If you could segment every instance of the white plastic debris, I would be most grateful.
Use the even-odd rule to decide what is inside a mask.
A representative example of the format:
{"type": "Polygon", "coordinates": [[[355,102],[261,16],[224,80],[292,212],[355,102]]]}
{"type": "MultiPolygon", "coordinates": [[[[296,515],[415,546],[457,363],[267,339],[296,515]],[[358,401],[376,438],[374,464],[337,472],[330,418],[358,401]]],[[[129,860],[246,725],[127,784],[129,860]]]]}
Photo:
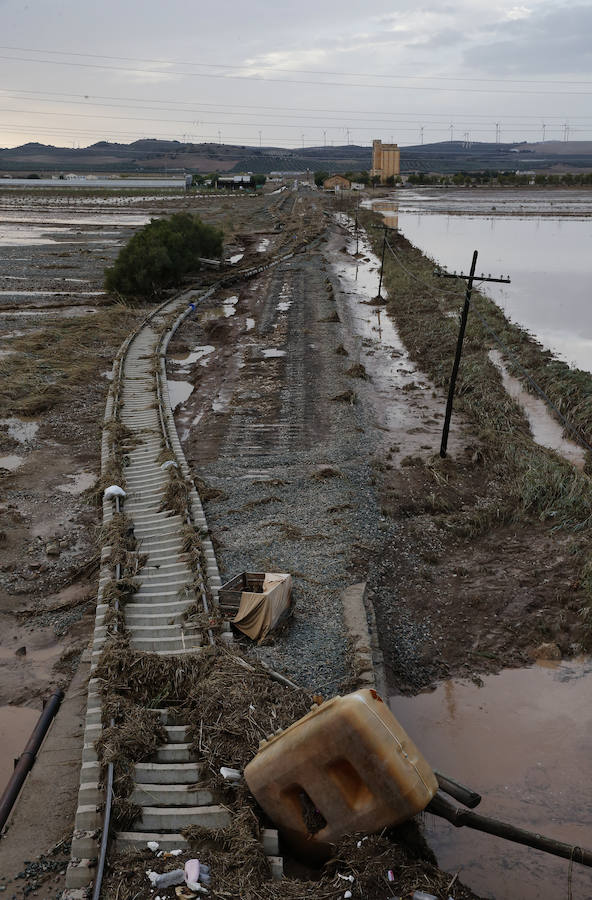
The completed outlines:
{"type": "Polygon", "coordinates": [[[117,497],[126,497],[126,493],[120,486],[116,485],[111,485],[105,489],[104,494],[104,499],[111,499],[117,497]]]}
{"type": "Polygon", "coordinates": [[[181,854],[182,853],[182,849],[175,849],[167,852],[166,856],[170,856],[175,857],[181,854]]]}
{"type": "Polygon", "coordinates": [[[344,900],[350,900],[348,899],[352,897],[352,892],[348,890],[348,891],[345,892],[343,896],[344,896],[344,900]]]}
{"type": "Polygon", "coordinates": [[[146,872],[151,884],[154,888],[161,889],[167,888],[184,883],[185,879],[183,869],[166,872],[161,874],[150,871],[146,872]]]}
{"type": "Polygon", "coordinates": [[[387,878],[389,882],[394,882],[395,878],[393,870],[388,870],[387,874],[387,878]]]}
{"type": "Polygon", "coordinates": [[[240,771],[236,769],[222,766],[220,769],[220,773],[224,779],[232,782],[236,782],[242,780],[242,776],[240,771]]]}
{"type": "Polygon", "coordinates": [[[175,467],[178,468],[178,464],[173,460],[166,460],[165,462],[161,464],[160,468],[161,470],[165,470],[171,467],[175,467]]]}
{"type": "Polygon", "coordinates": [[[148,841],[147,844],[148,849],[154,852],[156,852],[159,848],[159,843],[155,841],[148,841]]]}
{"type": "Polygon", "coordinates": [[[354,881],[354,876],[352,875],[343,875],[339,873],[337,873],[337,877],[343,880],[345,880],[351,883],[355,882],[354,881]]]}

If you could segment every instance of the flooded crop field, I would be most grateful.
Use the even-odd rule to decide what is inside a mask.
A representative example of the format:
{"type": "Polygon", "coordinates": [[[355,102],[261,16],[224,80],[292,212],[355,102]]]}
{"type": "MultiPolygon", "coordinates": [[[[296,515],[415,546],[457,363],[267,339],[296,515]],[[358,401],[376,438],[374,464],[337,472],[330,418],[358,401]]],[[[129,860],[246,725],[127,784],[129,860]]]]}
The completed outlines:
{"type": "Polygon", "coordinates": [[[473,249],[479,250],[477,272],[509,275],[512,283],[508,285],[490,284],[483,288],[512,320],[524,327],[546,346],[569,363],[588,371],[592,371],[592,306],[589,301],[590,268],[587,249],[592,241],[592,192],[573,190],[523,190],[425,190],[397,191],[396,202],[399,228],[408,239],[449,271],[469,271],[473,249]]]}

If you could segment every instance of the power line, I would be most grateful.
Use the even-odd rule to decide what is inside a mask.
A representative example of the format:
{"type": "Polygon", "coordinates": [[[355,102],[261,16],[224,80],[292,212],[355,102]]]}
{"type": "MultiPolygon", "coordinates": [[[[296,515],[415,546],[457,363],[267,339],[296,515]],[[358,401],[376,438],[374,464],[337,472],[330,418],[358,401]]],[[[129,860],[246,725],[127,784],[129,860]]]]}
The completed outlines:
{"type": "MultiPolygon", "coordinates": [[[[226,109],[235,109],[244,113],[247,108],[258,111],[252,115],[260,115],[260,110],[277,111],[288,111],[285,117],[291,117],[291,113],[305,112],[309,118],[311,113],[338,113],[352,115],[363,115],[366,121],[370,121],[369,117],[385,116],[384,121],[378,124],[388,124],[396,119],[417,123],[426,118],[438,118],[448,121],[452,119],[480,119],[490,122],[493,114],[483,114],[464,112],[420,112],[415,119],[407,119],[408,113],[387,113],[383,110],[366,110],[308,107],[297,107],[218,103],[194,102],[172,98],[160,99],[152,96],[148,98],[128,97],[114,97],[90,94],[78,94],[50,91],[34,91],[12,88],[0,88],[0,93],[10,96],[20,97],[24,95],[30,95],[42,102],[47,102],[46,97],[63,97],[71,99],[56,102],[82,103],[88,105],[89,101],[95,106],[112,106],[98,101],[116,101],[113,108],[139,108],[137,104],[151,103],[164,105],[168,107],[182,105],[191,107],[183,111],[194,113],[202,108],[219,110],[226,109]],[[125,101],[133,106],[125,105],[119,101],[125,101]]],[[[541,114],[511,114],[504,112],[503,116],[497,118],[540,121],[541,114]]],[[[592,120],[592,115],[569,115],[570,122],[592,120]]],[[[544,115],[546,120],[557,120],[564,124],[565,114],[561,115],[544,115]]],[[[143,106],[144,109],[159,110],[161,106],[143,106]]],[[[327,116],[318,116],[324,121],[328,121],[327,116]]],[[[334,121],[343,121],[341,116],[334,121]]]]}
{"type": "Polygon", "coordinates": [[[181,77],[263,82],[317,86],[359,88],[364,89],[420,91],[458,93],[492,93],[526,95],[590,96],[591,91],[550,91],[510,90],[495,88],[473,88],[418,86],[390,84],[392,85],[353,82],[325,81],[279,78],[272,78],[265,76],[256,76],[177,71],[173,70],[159,70],[107,65],[95,63],[83,63],[1,55],[0,59],[11,62],[31,62],[46,65],[60,66],[107,71],[116,71],[135,74],[152,74],[181,77]]]}
{"type": "Polygon", "coordinates": [[[430,75],[423,75],[404,73],[395,76],[372,72],[350,72],[342,70],[317,70],[283,67],[263,63],[249,62],[242,64],[218,63],[148,58],[99,54],[26,47],[0,46],[0,50],[23,52],[44,53],[48,55],[73,56],[82,58],[105,59],[128,62],[142,62],[160,65],[177,65],[239,70],[250,69],[262,69],[300,74],[329,75],[343,77],[372,77],[392,80],[411,79],[418,80],[459,81],[475,83],[530,84],[548,84],[592,86],[592,81],[549,79],[520,79],[478,78],[471,76],[453,76],[440,74],[430,75]]]}

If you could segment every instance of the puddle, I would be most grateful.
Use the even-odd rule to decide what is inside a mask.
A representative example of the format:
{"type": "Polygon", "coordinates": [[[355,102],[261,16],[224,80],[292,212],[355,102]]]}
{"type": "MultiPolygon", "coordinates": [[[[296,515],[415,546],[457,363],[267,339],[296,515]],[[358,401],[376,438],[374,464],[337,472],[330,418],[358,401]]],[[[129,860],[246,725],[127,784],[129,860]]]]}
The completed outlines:
{"type": "Polygon", "coordinates": [[[261,351],[264,358],[277,358],[282,357],[286,355],[286,351],[276,348],[268,348],[261,351]]]}
{"type": "Polygon", "coordinates": [[[504,387],[508,393],[523,409],[528,419],[533,437],[536,443],[557,452],[577,468],[583,470],[587,453],[581,446],[563,436],[563,427],[549,414],[547,405],[539,396],[526,391],[520,381],[509,373],[503,361],[501,352],[497,350],[489,350],[489,356],[491,360],[501,373],[504,387]]]}
{"type": "Polygon", "coordinates": [[[234,393],[232,384],[222,387],[213,401],[211,406],[212,410],[215,414],[221,414],[227,412],[234,393]]]}
{"type": "MultiPolygon", "coordinates": [[[[394,696],[389,702],[394,713],[433,766],[481,793],[484,799],[476,811],[587,849],[592,845],[592,801],[587,787],[592,777],[590,738],[592,731],[592,659],[506,670],[498,675],[485,676],[482,689],[471,683],[446,681],[436,691],[411,698],[394,696]]],[[[567,894],[568,861],[465,828],[457,829],[437,817],[426,816],[426,836],[442,868],[453,873],[461,868],[461,879],[481,896],[504,900],[554,900],[567,894]]],[[[592,897],[592,871],[581,866],[573,865],[573,898],[592,897]]]]}
{"type": "Polygon", "coordinates": [[[171,409],[174,411],[181,404],[185,403],[194,390],[194,385],[187,381],[178,381],[168,379],[168,386],[171,409]]]}
{"type": "Polygon", "coordinates": [[[85,316],[89,314],[94,314],[98,311],[96,307],[82,306],[51,306],[44,309],[35,308],[35,309],[11,310],[6,314],[15,317],[28,317],[51,316],[66,318],[85,316]]]}
{"type": "Polygon", "coordinates": [[[290,287],[288,285],[284,285],[281,290],[280,295],[280,301],[277,306],[277,310],[280,312],[287,312],[292,304],[292,295],[290,287]]]}
{"type": "Polygon", "coordinates": [[[82,472],[67,476],[72,480],[67,484],[58,485],[57,489],[65,493],[73,495],[79,495],[91,487],[96,483],[97,479],[95,474],[82,472]]]}
{"type": "MultiPolygon", "coordinates": [[[[385,432],[382,439],[387,446],[398,448],[392,451],[394,461],[405,456],[438,451],[440,443],[442,422],[446,401],[445,395],[432,397],[433,385],[415,366],[409,357],[393,322],[384,308],[369,303],[377,294],[379,260],[371,249],[364,231],[360,230],[358,237],[359,250],[358,259],[354,258],[356,240],[353,234],[353,220],[344,214],[336,214],[337,222],[348,228],[349,234],[346,243],[348,256],[336,249],[344,246],[341,233],[335,236],[331,244],[333,267],[340,280],[341,292],[339,311],[349,334],[353,336],[346,347],[349,353],[349,365],[361,363],[365,368],[370,380],[369,384],[352,378],[352,388],[358,393],[367,392],[374,409],[380,428],[385,432]]],[[[458,415],[453,421],[449,441],[449,454],[454,455],[462,445],[462,432],[458,415]]]]}
{"type": "Polygon", "coordinates": [[[238,296],[231,296],[223,300],[222,306],[224,313],[224,317],[229,317],[234,315],[236,311],[236,306],[238,302],[238,296]]]}
{"type": "Polygon", "coordinates": [[[8,706],[0,706],[0,792],[4,789],[14,769],[14,762],[21,754],[40,716],[40,711],[28,707],[8,706]]]}
{"type": "Polygon", "coordinates": [[[106,291],[83,291],[53,290],[34,290],[26,291],[0,290],[0,296],[30,297],[63,296],[80,296],[84,297],[101,296],[105,295],[106,291]]]}
{"type": "Polygon", "coordinates": [[[204,358],[215,351],[215,347],[211,345],[201,345],[196,347],[184,357],[180,358],[176,357],[180,368],[184,368],[189,367],[199,361],[202,366],[206,366],[209,361],[204,358]]]}
{"type": "Polygon", "coordinates": [[[0,424],[7,426],[8,435],[22,444],[30,443],[34,438],[39,428],[39,423],[33,420],[23,420],[16,417],[11,417],[6,419],[0,420],[0,424]]]}
{"type": "Polygon", "coordinates": [[[0,456],[0,469],[7,469],[5,470],[13,471],[20,467],[25,461],[25,458],[17,455],[7,455],[3,456],[0,456]]]}

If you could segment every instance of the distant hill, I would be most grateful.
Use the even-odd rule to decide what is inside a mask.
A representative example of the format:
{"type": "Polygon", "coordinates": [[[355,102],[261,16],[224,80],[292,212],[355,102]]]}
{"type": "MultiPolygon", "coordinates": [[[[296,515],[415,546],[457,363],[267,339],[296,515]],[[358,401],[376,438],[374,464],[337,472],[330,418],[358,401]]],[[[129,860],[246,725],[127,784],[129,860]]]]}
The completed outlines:
{"type": "Polygon", "coordinates": [[[445,174],[461,171],[471,172],[488,169],[501,170],[531,170],[538,171],[592,169],[592,142],[562,142],[554,141],[534,143],[499,143],[448,141],[433,144],[409,146],[401,149],[401,172],[435,172],[445,174]]]}
{"type": "MultiPolygon", "coordinates": [[[[268,174],[274,171],[303,171],[307,169],[334,172],[369,170],[371,166],[371,148],[356,145],[311,147],[292,149],[276,147],[253,147],[212,143],[195,144],[153,139],[142,139],[129,144],[113,143],[102,141],[81,149],[58,147],[36,143],[28,143],[16,148],[0,150],[0,174],[96,173],[167,174],[225,172],[251,172],[268,174]]],[[[558,171],[592,169],[592,142],[496,143],[467,143],[459,141],[401,147],[401,172],[406,173],[417,171],[447,173],[488,169],[558,171]]]]}
{"type": "Polygon", "coordinates": [[[267,173],[274,171],[302,171],[308,169],[335,171],[368,169],[371,163],[371,150],[366,147],[351,146],[337,147],[308,147],[296,150],[276,147],[255,148],[238,145],[207,143],[201,144],[145,139],[128,144],[113,143],[102,141],[85,148],[77,149],[30,143],[11,149],[0,149],[0,172],[6,174],[17,173],[95,172],[112,173],[173,173],[186,171],[202,173],[236,171],[267,173]]]}

